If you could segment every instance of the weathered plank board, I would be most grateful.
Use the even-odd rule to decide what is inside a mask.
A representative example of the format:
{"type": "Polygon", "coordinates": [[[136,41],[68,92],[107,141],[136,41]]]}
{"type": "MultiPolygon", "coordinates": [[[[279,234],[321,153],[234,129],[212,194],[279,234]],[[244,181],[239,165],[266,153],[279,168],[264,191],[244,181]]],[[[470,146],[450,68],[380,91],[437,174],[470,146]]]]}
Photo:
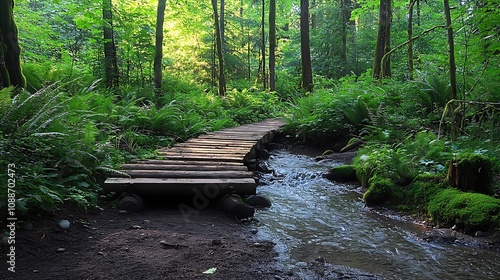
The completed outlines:
{"type": "Polygon", "coordinates": [[[191,195],[209,190],[213,195],[234,193],[243,194],[255,194],[256,184],[253,172],[249,171],[245,163],[255,157],[257,151],[274,137],[275,131],[285,124],[282,120],[273,119],[234,128],[230,128],[208,133],[168,148],[161,148],[157,150],[158,159],[136,161],[122,165],[121,171],[129,176],[120,175],[106,179],[103,187],[106,192],[128,192],[148,195],[191,195]]]}
{"type": "Polygon", "coordinates": [[[126,178],[107,178],[105,185],[106,191],[119,193],[124,192],[148,195],[169,195],[188,196],[192,195],[195,191],[203,193],[209,191],[212,193],[222,194],[235,193],[246,195],[255,194],[256,184],[254,178],[224,179],[183,179],[161,178],[138,178],[134,179],[126,178]]]}
{"type": "Polygon", "coordinates": [[[223,170],[232,171],[248,171],[248,167],[241,165],[220,165],[186,164],[175,165],[157,164],[123,164],[121,167],[122,170],[134,170],[178,170],[195,171],[193,172],[202,171],[219,171],[223,170]]]}

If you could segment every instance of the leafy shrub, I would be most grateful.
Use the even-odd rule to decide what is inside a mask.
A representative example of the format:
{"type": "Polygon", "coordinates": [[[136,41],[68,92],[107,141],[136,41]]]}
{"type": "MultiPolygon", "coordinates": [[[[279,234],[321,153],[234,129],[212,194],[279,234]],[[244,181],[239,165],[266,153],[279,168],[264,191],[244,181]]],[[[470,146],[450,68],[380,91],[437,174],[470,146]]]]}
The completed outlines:
{"type": "Polygon", "coordinates": [[[483,194],[462,192],[455,189],[445,189],[438,193],[430,202],[428,208],[429,213],[435,222],[442,225],[451,225],[456,224],[459,228],[463,229],[467,232],[471,232],[479,230],[486,231],[500,226],[500,200],[483,194]]]}
{"type": "MultiPolygon", "coordinates": [[[[16,168],[16,185],[17,209],[22,213],[39,210],[50,211],[58,204],[67,199],[77,198],[75,194],[80,190],[95,194],[98,187],[92,174],[94,167],[99,163],[93,152],[93,147],[97,130],[94,123],[90,119],[91,114],[85,111],[72,109],[71,104],[78,97],[70,97],[55,85],[43,89],[33,94],[26,92],[21,92],[13,98],[7,106],[0,107],[1,151],[0,165],[14,164],[16,168]]],[[[94,201],[90,196],[78,196],[78,202],[82,203],[87,199],[94,201]]],[[[0,95],[9,95],[10,91],[5,89],[0,91],[0,95]]],[[[5,205],[6,199],[0,199],[0,207],[5,205]]]]}

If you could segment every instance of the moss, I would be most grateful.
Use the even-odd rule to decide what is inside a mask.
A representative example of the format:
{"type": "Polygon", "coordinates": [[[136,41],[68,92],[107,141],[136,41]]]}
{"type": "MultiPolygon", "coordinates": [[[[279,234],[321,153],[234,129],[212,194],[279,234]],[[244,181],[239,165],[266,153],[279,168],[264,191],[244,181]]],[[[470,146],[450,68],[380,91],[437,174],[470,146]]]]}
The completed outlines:
{"type": "Polygon", "coordinates": [[[393,188],[395,188],[395,184],[390,179],[377,176],[373,176],[369,181],[369,185],[370,185],[368,189],[363,196],[365,203],[370,206],[380,204],[390,199],[393,195],[393,188]]]}
{"type": "Polygon", "coordinates": [[[405,190],[403,203],[406,204],[406,207],[409,211],[414,212],[421,214],[426,214],[427,212],[428,204],[435,196],[439,192],[444,189],[443,184],[444,180],[443,176],[436,175],[419,175],[405,190]]]}
{"type": "Polygon", "coordinates": [[[353,165],[344,165],[340,166],[336,166],[330,169],[330,171],[326,174],[326,178],[330,180],[346,182],[350,181],[354,181],[357,179],[356,175],[356,171],[353,165]]]}
{"type": "Polygon", "coordinates": [[[446,189],[439,192],[430,202],[428,206],[429,215],[439,224],[451,225],[455,224],[460,228],[468,232],[473,232],[479,230],[486,231],[500,226],[500,200],[483,194],[462,192],[455,189],[446,189]]]}

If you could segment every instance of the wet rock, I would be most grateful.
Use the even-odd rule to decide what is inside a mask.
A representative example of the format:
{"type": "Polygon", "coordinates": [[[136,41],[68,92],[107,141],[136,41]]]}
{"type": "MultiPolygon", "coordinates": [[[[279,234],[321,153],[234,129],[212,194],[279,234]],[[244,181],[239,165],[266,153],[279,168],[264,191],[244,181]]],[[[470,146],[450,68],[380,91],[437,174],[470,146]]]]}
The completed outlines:
{"type": "Polygon", "coordinates": [[[225,212],[229,214],[233,215],[239,220],[249,218],[254,216],[255,210],[254,208],[244,203],[240,196],[235,194],[231,194],[226,196],[222,198],[220,203],[221,205],[221,209],[225,212]]]}
{"type": "Polygon", "coordinates": [[[257,151],[257,158],[264,159],[264,160],[269,158],[270,156],[270,154],[268,150],[266,149],[261,149],[257,151]]]}
{"type": "Polygon", "coordinates": [[[249,231],[253,234],[257,234],[258,233],[258,229],[254,228],[249,231]]]}
{"type": "Polygon", "coordinates": [[[316,161],[318,162],[323,160],[326,158],[322,156],[316,156],[315,158],[315,162],[316,161]]]}
{"type": "Polygon", "coordinates": [[[487,235],[485,233],[481,231],[477,231],[475,234],[476,237],[484,237],[487,235]]]}
{"type": "Polygon", "coordinates": [[[247,200],[247,204],[253,207],[258,208],[266,208],[271,207],[271,201],[266,197],[262,195],[252,195],[254,196],[250,196],[247,200]]]}
{"type": "Polygon", "coordinates": [[[58,248],[56,251],[56,253],[61,253],[65,252],[65,248],[58,248]]]}
{"type": "Polygon", "coordinates": [[[118,210],[124,210],[128,212],[138,212],[143,210],[143,203],[142,199],[138,196],[133,194],[130,194],[123,197],[118,204],[117,207],[118,210]]]}
{"type": "Polygon", "coordinates": [[[256,164],[256,170],[260,172],[267,173],[273,173],[274,170],[270,168],[267,162],[263,161],[258,161],[256,164]]]}
{"type": "Polygon", "coordinates": [[[426,241],[431,242],[450,243],[454,243],[457,238],[457,231],[455,231],[451,229],[432,229],[432,230],[428,232],[424,238],[426,241]]]}

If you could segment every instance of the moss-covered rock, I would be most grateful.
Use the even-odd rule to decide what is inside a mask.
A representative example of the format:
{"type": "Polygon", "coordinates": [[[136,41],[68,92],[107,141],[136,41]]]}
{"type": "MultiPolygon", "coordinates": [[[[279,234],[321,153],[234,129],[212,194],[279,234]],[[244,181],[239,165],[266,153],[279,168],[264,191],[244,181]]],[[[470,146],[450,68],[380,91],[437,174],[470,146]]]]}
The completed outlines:
{"type": "Polygon", "coordinates": [[[489,158],[475,153],[466,153],[464,154],[460,154],[450,163],[448,175],[448,180],[451,185],[456,188],[463,191],[477,192],[490,195],[493,194],[493,175],[492,164],[489,158]]]}
{"type": "Polygon", "coordinates": [[[486,231],[491,229],[500,227],[500,200],[483,194],[462,192],[455,189],[446,189],[439,192],[430,202],[428,206],[429,213],[435,222],[441,225],[456,225],[467,232],[482,231],[486,231]]]}
{"type": "Polygon", "coordinates": [[[379,177],[380,176],[373,176],[369,181],[369,186],[368,190],[364,193],[363,198],[366,204],[369,206],[380,204],[390,199],[393,195],[393,190],[395,186],[391,179],[379,177]]]}
{"type": "Polygon", "coordinates": [[[356,171],[354,165],[343,165],[339,166],[336,166],[330,169],[328,173],[325,174],[325,177],[330,180],[344,182],[355,181],[357,180],[356,171]]]}

